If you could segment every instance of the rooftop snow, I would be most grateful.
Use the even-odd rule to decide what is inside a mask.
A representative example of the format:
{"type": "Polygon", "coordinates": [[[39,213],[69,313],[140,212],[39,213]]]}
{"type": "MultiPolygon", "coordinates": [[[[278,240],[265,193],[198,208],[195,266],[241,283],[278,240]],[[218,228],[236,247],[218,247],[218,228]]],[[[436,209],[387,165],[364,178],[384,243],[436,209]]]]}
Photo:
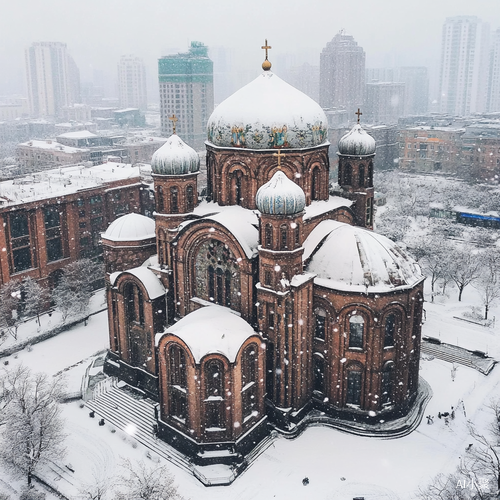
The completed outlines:
{"type": "Polygon", "coordinates": [[[305,207],[305,214],[303,218],[305,220],[310,219],[341,207],[350,207],[353,202],[345,198],[337,196],[330,196],[328,200],[322,201],[313,201],[310,205],[305,207]]]}
{"type": "Polygon", "coordinates": [[[227,308],[216,305],[210,305],[190,313],[164,332],[156,335],[156,345],[164,334],[174,334],[187,344],[197,364],[206,354],[217,353],[224,355],[231,363],[235,361],[237,355],[243,343],[250,337],[257,334],[248,323],[238,315],[227,308]]]}
{"type": "Polygon", "coordinates": [[[31,140],[24,143],[19,144],[19,146],[28,147],[58,151],[66,153],[70,153],[85,152],[89,149],[77,148],[64,145],[52,140],[31,140]]]}
{"type": "Polygon", "coordinates": [[[94,188],[116,181],[136,178],[139,182],[141,174],[140,166],[109,162],[108,163],[91,167],[75,166],[61,167],[36,173],[28,177],[0,182],[0,197],[6,198],[8,202],[3,206],[21,204],[33,201],[42,200],[75,193],[82,190],[94,188]]]}
{"type": "Polygon", "coordinates": [[[102,237],[114,242],[127,241],[138,241],[153,238],[156,236],[154,220],[142,215],[135,213],[131,213],[118,218],[112,222],[107,229],[102,235],[102,237]]]}
{"type": "Polygon", "coordinates": [[[61,134],[58,137],[66,138],[71,139],[79,139],[94,138],[99,136],[95,134],[86,130],[80,130],[82,131],[69,132],[61,134]]]}

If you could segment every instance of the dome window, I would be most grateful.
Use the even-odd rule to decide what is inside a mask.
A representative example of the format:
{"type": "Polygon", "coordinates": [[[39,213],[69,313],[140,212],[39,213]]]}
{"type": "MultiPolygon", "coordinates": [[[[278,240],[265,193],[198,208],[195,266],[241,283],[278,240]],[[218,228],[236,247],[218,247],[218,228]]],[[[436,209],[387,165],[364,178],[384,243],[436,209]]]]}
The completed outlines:
{"type": "Polygon", "coordinates": [[[360,315],[352,315],[349,320],[349,348],[363,348],[364,334],[364,318],[360,315]]]}

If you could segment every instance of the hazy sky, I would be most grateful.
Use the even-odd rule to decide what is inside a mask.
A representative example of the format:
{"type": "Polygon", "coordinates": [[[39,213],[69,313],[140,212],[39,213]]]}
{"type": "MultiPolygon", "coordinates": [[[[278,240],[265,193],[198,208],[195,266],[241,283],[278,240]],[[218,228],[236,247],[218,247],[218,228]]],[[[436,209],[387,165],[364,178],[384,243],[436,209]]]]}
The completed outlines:
{"type": "Polygon", "coordinates": [[[286,3],[267,0],[253,0],[246,2],[223,0],[63,0],[0,0],[0,92],[24,79],[24,49],[35,41],[65,41],[81,72],[82,80],[91,80],[94,68],[116,74],[116,62],[122,54],[133,53],[145,59],[150,75],[155,78],[156,59],[175,49],[186,51],[191,40],[200,40],[210,47],[223,46],[238,50],[241,65],[258,70],[263,56],[261,48],[266,37],[272,47],[270,60],[289,53],[298,53],[301,59],[318,57],[321,50],[342,27],[365,49],[368,67],[399,65],[429,65],[439,57],[442,24],[447,16],[475,15],[489,22],[493,30],[500,27],[500,0],[359,0],[355,1],[321,0],[290,0],[286,3]]]}

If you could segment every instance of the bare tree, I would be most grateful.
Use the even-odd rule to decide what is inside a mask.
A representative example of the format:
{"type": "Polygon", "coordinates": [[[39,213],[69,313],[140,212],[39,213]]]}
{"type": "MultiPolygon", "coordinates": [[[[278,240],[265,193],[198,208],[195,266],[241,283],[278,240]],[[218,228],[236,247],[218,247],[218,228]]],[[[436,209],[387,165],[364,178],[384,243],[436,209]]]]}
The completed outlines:
{"type": "Polygon", "coordinates": [[[28,368],[21,366],[14,370],[4,370],[0,375],[0,404],[1,440],[0,455],[6,464],[15,472],[26,475],[28,487],[31,485],[32,477],[40,465],[48,460],[55,459],[60,459],[64,452],[63,444],[65,436],[58,402],[63,394],[63,384],[60,378],[49,379],[46,374],[38,374],[32,375],[28,368]]]}
{"type": "Polygon", "coordinates": [[[17,341],[17,333],[21,316],[18,313],[19,306],[21,298],[21,286],[19,282],[15,280],[12,280],[0,286],[0,322],[14,338],[17,341]]]}
{"type": "Polygon", "coordinates": [[[479,291],[485,310],[484,319],[487,320],[490,306],[500,298],[500,252],[492,250],[483,253],[482,258],[484,264],[482,267],[480,275],[473,286],[479,291]]]}
{"type": "Polygon", "coordinates": [[[458,300],[461,301],[464,288],[479,278],[481,265],[480,260],[477,255],[472,253],[469,249],[461,249],[457,248],[451,253],[448,268],[448,273],[450,278],[456,285],[459,291],[458,300]]]}
{"type": "Polygon", "coordinates": [[[177,488],[174,484],[174,479],[172,475],[165,466],[149,467],[145,465],[142,461],[133,466],[129,460],[124,460],[122,464],[125,474],[119,478],[118,483],[123,489],[115,494],[115,500],[182,500],[183,498],[178,492],[177,488]]]}

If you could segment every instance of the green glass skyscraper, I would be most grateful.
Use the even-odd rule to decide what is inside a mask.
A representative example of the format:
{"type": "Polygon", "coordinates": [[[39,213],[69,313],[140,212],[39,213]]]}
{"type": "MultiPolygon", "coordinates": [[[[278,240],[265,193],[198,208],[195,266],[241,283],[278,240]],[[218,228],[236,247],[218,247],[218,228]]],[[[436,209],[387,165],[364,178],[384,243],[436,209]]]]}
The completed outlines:
{"type": "Polygon", "coordinates": [[[176,125],[177,133],[190,145],[196,149],[203,148],[206,137],[206,124],[214,108],[213,71],[213,63],[208,56],[208,48],[202,42],[192,42],[188,52],[163,57],[158,60],[159,78],[161,122],[162,136],[167,137],[173,133],[173,114],[177,118],[176,125]]]}

